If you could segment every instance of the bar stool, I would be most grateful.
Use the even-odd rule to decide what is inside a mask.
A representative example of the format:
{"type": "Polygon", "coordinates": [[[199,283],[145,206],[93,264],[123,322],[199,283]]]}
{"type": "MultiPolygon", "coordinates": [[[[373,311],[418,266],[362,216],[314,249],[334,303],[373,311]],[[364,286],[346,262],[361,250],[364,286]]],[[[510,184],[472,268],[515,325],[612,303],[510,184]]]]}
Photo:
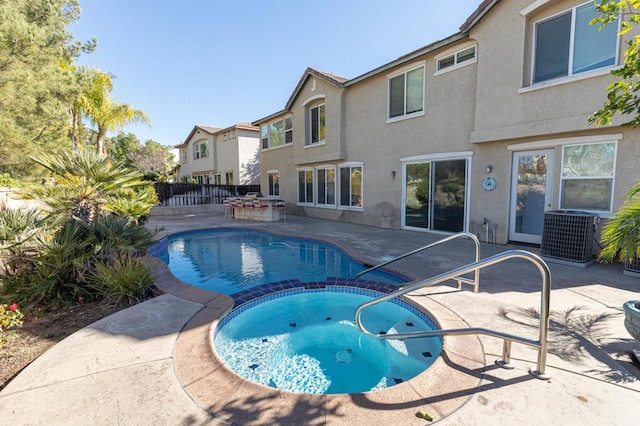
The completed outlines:
{"type": "Polygon", "coordinates": [[[260,215],[260,217],[264,217],[262,213],[269,208],[269,204],[266,201],[255,198],[253,202],[253,206],[254,220],[255,220],[259,219],[257,215],[260,215]]]}
{"type": "Polygon", "coordinates": [[[285,201],[282,199],[277,199],[275,202],[276,218],[276,222],[282,220],[286,221],[285,201]]]}
{"type": "Polygon", "coordinates": [[[231,202],[234,218],[241,220],[243,219],[240,214],[242,211],[243,204],[241,200],[237,198],[235,198],[231,200],[231,202]]]}
{"type": "Polygon", "coordinates": [[[227,197],[226,196],[223,200],[224,216],[225,219],[229,218],[233,218],[234,214],[232,201],[227,197]]]}
{"type": "Polygon", "coordinates": [[[244,198],[242,201],[242,206],[247,214],[246,215],[246,220],[253,220],[253,209],[254,211],[253,199],[249,198],[244,198]]]}

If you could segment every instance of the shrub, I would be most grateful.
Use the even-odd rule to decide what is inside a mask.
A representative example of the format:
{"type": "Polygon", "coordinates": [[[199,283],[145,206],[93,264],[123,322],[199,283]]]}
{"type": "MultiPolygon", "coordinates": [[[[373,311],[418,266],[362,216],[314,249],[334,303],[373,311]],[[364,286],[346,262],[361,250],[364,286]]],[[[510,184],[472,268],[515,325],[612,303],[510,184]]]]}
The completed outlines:
{"type": "Polygon", "coordinates": [[[122,254],[113,260],[101,261],[97,262],[94,266],[94,271],[88,274],[87,279],[90,286],[109,303],[116,304],[126,302],[130,304],[139,302],[145,298],[154,282],[152,271],[147,266],[139,257],[135,257],[129,254],[122,254]]]}

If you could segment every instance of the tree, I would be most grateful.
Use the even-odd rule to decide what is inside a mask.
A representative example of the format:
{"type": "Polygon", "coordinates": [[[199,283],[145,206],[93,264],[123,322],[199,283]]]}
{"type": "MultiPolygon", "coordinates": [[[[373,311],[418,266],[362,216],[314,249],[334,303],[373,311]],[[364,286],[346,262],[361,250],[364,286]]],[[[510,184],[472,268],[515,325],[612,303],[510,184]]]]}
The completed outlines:
{"type": "MultiPolygon", "coordinates": [[[[588,120],[598,126],[609,125],[616,114],[630,116],[629,120],[621,124],[627,127],[637,127],[640,123],[640,37],[635,37],[628,41],[624,56],[623,67],[612,70],[611,74],[621,79],[607,86],[607,100],[604,107],[594,113],[588,120]]],[[[640,16],[637,12],[640,7],[640,0],[634,0],[608,1],[595,2],[597,10],[602,14],[592,21],[592,25],[598,24],[602,26],[611,24],[620,19],[620,35],[625,34],[632,30],[640,21],[640,16]]]]}
{"type": "Polygon", "coordinates": [[[130,104],[120,103],[111,96],[111,92],[113,88],[113,82],[112,77],[108,74],[97,70],[93,70],[91,78],[92,83],[89,91],[84,94],[87,103],[83,107],[84,113],[90,122],[96,126],[96,152],[99,154],[104,154],[104,141],[108,132],[118,130],[129,124],[140,122],[150,124],[149,118],[143,111],[134,109],[130,104]]]}
{"type": "Polygon", "coordinates": [[[139,149],[141,145],[139,140],[135,134],[131,133],[125,133],[121,131],[117,135],[105,140],[105,149],[109,157],[130,167],[134,167],[130,160],[130,156],[139,149]]]}
{"type": "Polygon", "coordinates": [[[60,63],[69,63],[82,52],[91,52],[96,46],[95,40],[83,44],[74,40],[72,33],[67,30],[67,26],[79,18],[80,10],[77,0],[1,0],[0,5],[0,172],[11,172],[16,178],[34,174],[33,168],[24,158],[40,149],[51,151],[63,149],[68,142],[68,116],[66,107],[77,86],[72,74],[62,67],[60,63]]]}
{"type": "Polygon", "coordinates": [[[172,154],[170,152],[168,147],[163,145],[156,141],[151,140],[147,140],[144,146],[140,146],[139,149],[131,153],[128,158],[132,167],[144,175],[146,179],[155,180],[165,180],[175,166],[172,154]]]}

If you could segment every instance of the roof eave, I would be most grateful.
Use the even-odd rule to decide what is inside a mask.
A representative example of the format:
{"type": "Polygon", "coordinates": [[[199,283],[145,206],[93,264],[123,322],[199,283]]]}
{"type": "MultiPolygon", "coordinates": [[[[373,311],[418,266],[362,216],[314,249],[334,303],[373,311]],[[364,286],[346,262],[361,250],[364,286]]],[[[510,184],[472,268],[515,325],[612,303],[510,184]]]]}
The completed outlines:
{"type": "Polygon", "coordinates": [[[347,81],[343,86],[347,87],[389,70],[403,64],[414,60],[419,57],[448,45],[456,42],[468,36],[467,32],[459,32],[442,40],[437,41],[412,52],[366,73],[347,81]]]}

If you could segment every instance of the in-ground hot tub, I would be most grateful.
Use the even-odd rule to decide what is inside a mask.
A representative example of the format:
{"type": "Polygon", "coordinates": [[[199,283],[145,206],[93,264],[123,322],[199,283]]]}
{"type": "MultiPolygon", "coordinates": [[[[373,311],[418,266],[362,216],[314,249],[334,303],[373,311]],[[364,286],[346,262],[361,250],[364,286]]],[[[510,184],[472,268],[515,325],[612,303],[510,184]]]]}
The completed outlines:
{"type": "MultiPolygon", "coordinates": [[[[323,289],[297,289],[271,294],[241,305],[221,320],[214,332],[214,348],[221,360],[234,372],[256,383],[291,392],[322,394],[358,393],[383,389],[411,379],[426,370],[440,354],[442,347],[442,337],[399,340],[380,339],[362,334],[354,324],[355,310],[359,305],[381,295],[376,292],[348,287],[329,286],[323,289]]],[[[383,334],[438,329],[437,325],[428,315],[402,300],[395,299],[369,308],[363,312],[363,322],[368,329],[383,334]]]]}

